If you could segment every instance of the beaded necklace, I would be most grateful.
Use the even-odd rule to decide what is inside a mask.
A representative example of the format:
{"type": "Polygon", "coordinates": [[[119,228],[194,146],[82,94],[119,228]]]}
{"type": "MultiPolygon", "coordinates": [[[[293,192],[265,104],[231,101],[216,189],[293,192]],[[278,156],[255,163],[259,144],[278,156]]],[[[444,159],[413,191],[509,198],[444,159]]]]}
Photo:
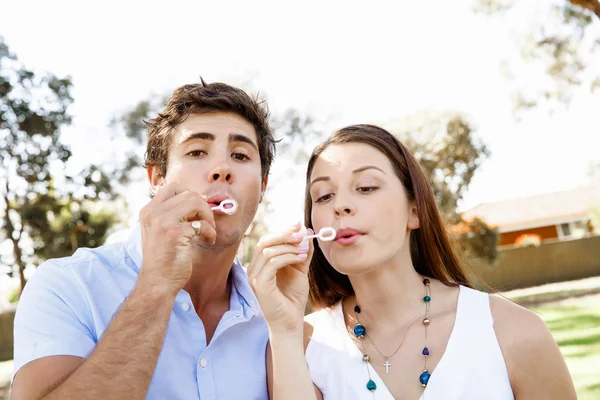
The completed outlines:
{"type": "MultiPolygon", "coordinates": [[[[425,313],[422,322],[424,326],[424,347],[421,352],[424,358],[424,367],[419,377],[419,381],[422,387],[426,387],[431,375],[427,368],[427,358],[430,352],[427,346],[427,329],[430,323],[430,319],[428,317],[431,299],[431,293],[430,280],[423,277],[423,283],[425,290],[425,295],[422,300],[425,304],[425,313]]],[[[403,344],[408,332],[409,326],[400,344],[390,356],[385,356],[377,347],[373,341],[369,336],[365,327],[360,322],[359,315],[361,311],[360,305],[356,304],[354,308],[355,315],[358,322],[353,329],[354,335],[360,340],[368,339],[373,345],[386,362],[382,365],[386,368],[386,375],[389,371],[389,369],[392,365],[389,361],[397,352],[403,344]]],[[[366,366],[369,379],[365,387],[374,394],[377,387],[376,383],[372,380],[369,369],[370,358],[368,354],[363,354],[362,359],[366,366]]]]}

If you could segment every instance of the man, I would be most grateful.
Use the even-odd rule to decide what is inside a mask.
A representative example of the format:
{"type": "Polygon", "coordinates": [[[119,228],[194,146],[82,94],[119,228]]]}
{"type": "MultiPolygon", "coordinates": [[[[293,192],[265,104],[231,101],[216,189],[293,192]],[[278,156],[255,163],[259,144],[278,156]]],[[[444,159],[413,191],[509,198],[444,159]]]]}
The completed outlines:
{"type": "Polygon", "coordinates": [[[265,360],[268,331],[244,271],[236,258],[238,246],[264,195],[275,148],[267,109],[240,89],[219,83],[207,84],[186,85],[175,90],[164,111],[148,122],[146,165],[153,198],[140,212],[140,227],[128,241],[95,249],[80,249],[71,257],[47,261],[37,269],[22,294],[15,319],[15,370],[12,393],[13,400],[30,399],[267,399],[265,360]],[[225,199],[233,199],[239,203],[238,211],[231,216],[211,209],[225,199]],[[199,229],[192,226],[193,221],[201,221],[199,229]]]}

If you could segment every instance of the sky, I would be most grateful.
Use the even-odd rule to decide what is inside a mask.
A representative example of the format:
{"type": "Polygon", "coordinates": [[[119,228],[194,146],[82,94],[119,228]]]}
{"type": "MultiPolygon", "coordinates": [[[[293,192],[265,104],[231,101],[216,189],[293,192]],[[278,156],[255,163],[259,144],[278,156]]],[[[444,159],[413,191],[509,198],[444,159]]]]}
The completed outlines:
{"type": "MultiPolygon", "coordinates": [[[[0,34],[26,66],[72,77],[74,85],[73,125],[65,129],[62,137],[73,148],[73,165],[82,166],[91,161],[108,162],[115,149],[108,143],[110,118],[148,96],[168,92],[180,85],[204,79],[239,84],[251,81],[250,88],[266,95],[273,114],[292,107],[315,116],[330,131],[353,123],[375,123],[386,127],[420,110],[461,112],[468,117],[491,153],[473,180],[461,206],[462,210],[483,203],[573,188],[588,183],[587,170],[591,162],[600,162],[600,136],[596,117],[600,106],[600,93],[578,92],[569,108],[551,116],[543,110],[531,112],[520,122],[514,121],[510,97],[513,84],[502,74],[501,61],[518,67],[520,59],[512,32],[522,30],[535,11],[535,1],[523,0],[522,11],[507,20],[492,20],[472,12],[472,0],[391,2],[320,1],[284,2],[253,1],[203,2],[107,1],[99,3],[56,1],[0,1],[3,16],[0,34]]],[[[273,213],[266,220],[270,229],[279,230],[302,219],[303,177],[277,174],[287,162],[285,154],[278,153],[271,180],[277,183],[269,193],[273,213]]],[[[146,183],[132,184],[128,196],[133,226],[140,208],[148,201],[146,183]]],[[[523,71],[519,82],[535,82],[536,78],[523,71]]]]}

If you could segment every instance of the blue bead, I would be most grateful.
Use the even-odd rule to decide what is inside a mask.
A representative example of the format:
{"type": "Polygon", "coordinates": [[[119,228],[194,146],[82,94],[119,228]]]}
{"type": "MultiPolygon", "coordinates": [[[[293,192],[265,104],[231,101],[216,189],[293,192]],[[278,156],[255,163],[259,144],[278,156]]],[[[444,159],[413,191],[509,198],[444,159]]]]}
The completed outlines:
{"type": "Polygon", "coordinates": [[[425,346],[422,352],[422,353],[424,356],[428,356],[429,354],[429,349],[426,347],[425,346]]]}
{"type": "Polygon", "coordinates": [[[421,385],[425,387],[427,384],[429,380],[431,375],[425,370],[420,376],[419,380],[420,380],[421,385]]]}
{"type": "Polygon", "coordinates": [[[376,384],[373,380],[369,380],[366,386],[368,390],[372,392],[376,390],[377,388],[376,384]]]}
{"type": "Polygon", "coordinates": [[[423,300],[427,303],[431,301],[431,297],[429,296],[425,296],[423,300]]]}
{"type": "Polygon", "coordinates": [[[361,338],[363,338],[364,337],[366,333],[366,329],[359,323],[354,327],[353,331],[356,337],[361,338]]]}

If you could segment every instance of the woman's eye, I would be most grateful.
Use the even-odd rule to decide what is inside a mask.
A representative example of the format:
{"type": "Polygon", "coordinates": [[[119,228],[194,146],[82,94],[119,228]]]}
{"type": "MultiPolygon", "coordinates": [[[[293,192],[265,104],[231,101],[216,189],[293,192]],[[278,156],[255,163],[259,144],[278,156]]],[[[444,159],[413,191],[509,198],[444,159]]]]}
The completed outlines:
{"type": "Polygon", "coordinates": [[[370,193],[378,189],[378,187],[372,186],[364,186],[366,187],[361,187],[357,188],[358,191],[362,193],[370,193]]]}
{"type": "Polygon", "coordinates": [[[326,194],[316,199],[315,203],[323,203],[329,200],[333,197],[333,194],[326,194]]]}

